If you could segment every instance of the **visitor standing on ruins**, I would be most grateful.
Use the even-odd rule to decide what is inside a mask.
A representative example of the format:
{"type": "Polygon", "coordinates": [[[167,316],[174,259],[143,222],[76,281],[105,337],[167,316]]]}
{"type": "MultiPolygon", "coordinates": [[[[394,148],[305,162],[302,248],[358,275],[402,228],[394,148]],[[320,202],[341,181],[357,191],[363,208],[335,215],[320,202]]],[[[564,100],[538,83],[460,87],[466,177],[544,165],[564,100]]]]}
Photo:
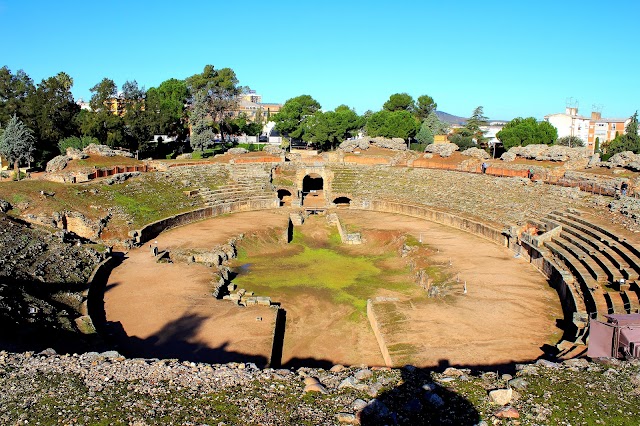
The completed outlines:
{"type": "Polygon", "coordinates": [[[625,181],[626,182],[622,182],[620,189],[621,190],[621,194],[622,196],[626,196],[628,191],[628,183],[625,181]]]}
{"type": "Polygon", "coordinates": [[[483,162],[481,166],[482,172],[484,174],[485,174],[488,167],[488,164],[485,162],[483,162]]]}

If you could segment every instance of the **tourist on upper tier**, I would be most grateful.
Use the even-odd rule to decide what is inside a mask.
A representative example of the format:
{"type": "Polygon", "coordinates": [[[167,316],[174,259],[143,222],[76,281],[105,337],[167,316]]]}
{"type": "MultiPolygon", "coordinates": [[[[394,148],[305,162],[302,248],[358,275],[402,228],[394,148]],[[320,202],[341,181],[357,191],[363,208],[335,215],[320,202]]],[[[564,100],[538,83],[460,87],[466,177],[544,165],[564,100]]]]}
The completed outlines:
{"type": "Polygon", "coordinates": [[[621,187],[621,194],[622,196],[626,196],[627,195],[628,187],[628,183],[626,182],[622,182],[621,187]]]}

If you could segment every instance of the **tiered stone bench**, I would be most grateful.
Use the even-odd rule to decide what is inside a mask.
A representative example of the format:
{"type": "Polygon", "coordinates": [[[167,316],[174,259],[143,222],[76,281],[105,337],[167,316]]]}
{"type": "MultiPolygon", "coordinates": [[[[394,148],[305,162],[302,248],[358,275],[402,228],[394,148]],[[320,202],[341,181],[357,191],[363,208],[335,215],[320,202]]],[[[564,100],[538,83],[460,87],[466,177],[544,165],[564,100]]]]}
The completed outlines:
{"type": "Polygon", "coordinates": [[[566,265],[576,278],[580,285],[588,312],[591,316],[600,316],[613,313],[635,313],[640,309],[640,295],[637,280],[640,267],[640,257],[636,248],[623,238],[589,221],[578,213],[554,211],[546,216],[544,223],[562,230],[548,241],[544,241],[544,246],[556,257],[566,265]],[[628,281],[622,287],[619,280],[623,278],[628,281]]]}
{"type": "Polygon", "coordinates": [[[198,189],[198,195],[203,199],[205,206],[212,206],[229,203],[240,202],[250,200],[255,201],[276,199],[277,195],[275,189],[271,183],[271,170],[269,165],[257,164],[239,164],[223,167],[219,172],[225,176],[226,178],[224,183],[217,185],[213,188],[205,186],[198,189]]]}

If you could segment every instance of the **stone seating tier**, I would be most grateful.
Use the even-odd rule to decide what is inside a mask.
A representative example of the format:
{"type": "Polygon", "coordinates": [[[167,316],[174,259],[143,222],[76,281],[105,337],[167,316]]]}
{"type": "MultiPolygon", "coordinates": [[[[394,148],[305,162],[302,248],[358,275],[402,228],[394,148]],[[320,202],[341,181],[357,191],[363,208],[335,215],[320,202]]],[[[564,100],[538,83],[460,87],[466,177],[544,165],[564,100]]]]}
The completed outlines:
{"type": "Polygon", "coordinates": [[[583,295],[586,308],[588,313],[601,315],[608,312],[608,305],[601,290],[600,290],[597,282],[592,278],[587,270],[581,263],[577,262],[572,263],[572,258],[575,259],[570,253],[552,242],[546,242],[545,246],[567,266],[574,275],[579,283],[581,292],[583,295]]]}
{"type": "MultiPolygon", "coordinates": [[[[560,235],[560,237],[578,247],[594,259],[600,266],[606,274],[609,282],[618,282],[623,276],[623,274],[619,268],[606,256],[601,252],[598,251],[581,239],[574,235],[568,232],[564,232],[564,228],[560,235]]],[[[603,246],[603,252],[607,250],[607,248],[603,246]]]]}
{"type": "Polygon", "coordinates": [[[640,249],[630,242],[625,238],[597,225],[590,222],[583,218],[571,213],[566,213],[567,217],[577,222],[585,225],[597,230],[604,235],[605,235],[614,240],[619,242],[624,248],[630,252],[633,257],[633,263],[639,265],[640,265],[640,249]]]}
{"type": "Polygon", "coordinates": [[[608,312],[609,314],[618,313],[624,314],[629,312],[627,308],[623,299],[620,292],[616,291],[608,291],[604,293],[606,301],[607,299],[608,312]]]}
{"type": "MultiPolygon", "coordinates": [[[[569,292],[574,303],[577,315],[580,316],[583,314],[588,314],[588,310],[585,303],[585,297],[579,283],[573,277],[573,276],[564,263],[559,264],[555,262],[562,273],[571,276],[571,280],[565,280],[566,287],[569,292]]],[[[541,254],[546,258],[552,258],[552,254],[548,247],[541,248],[541,254]]]]}
{"type": "Polygon", "coordinates": [[[584,252],[582,249],[561,237],[557,238],[553,238],[552,241],[556,244],[563,248],[584,266],[593,279],[595,279],[598,283],[603,284],[608,282],[608,278],[606,273],[598,263],[591,257],[589,253],[584,252]]]}
{"type": "Polygon", "coordinates": [[[560,222],[565,227],[573,228],[575,230],[580,232],[577,234],[585,234],[594,239],[600,244],[604,244],[605,245],[615,252],[624,263],[621,263],[621,271],[629,276],[629,279],[637,279],[637,277],[633,278],[640,267],[636,258],[617,241],[601,233],[594,229],[576,222],[569,218],[553,213],[548,216],[560,222]]]}

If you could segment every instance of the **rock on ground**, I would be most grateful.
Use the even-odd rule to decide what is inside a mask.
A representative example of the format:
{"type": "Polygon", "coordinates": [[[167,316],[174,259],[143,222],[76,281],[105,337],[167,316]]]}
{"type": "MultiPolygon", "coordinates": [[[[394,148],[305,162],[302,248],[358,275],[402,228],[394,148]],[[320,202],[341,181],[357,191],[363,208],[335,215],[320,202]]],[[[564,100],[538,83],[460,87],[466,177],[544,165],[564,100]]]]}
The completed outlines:
{"type": "Polygon", "coordinates": [[[247,149],[239,147],[234,147],[236,148],[231,148],[226,152],[229,154],[233,155],[244,154],[249,152],[247,149]]]}
{"type": "Polygon", "coordinates": [[[65,155],[60,155],[55,157],[48,162],[46,166],[46,172],[50,173],[54,173],[62,170],[66,167],[68,162],[72,158],[65,155]]]}
{"type": "Polygon", "coordinates": [[[426,146],[425,151],[426,152],[437,154],[443,157],[448,157],[452,155],[455,151],[459,150],[458,145],[451,143],[439,143],[437,144],[433,143],[426,146]]]}
{"type": "Polygon", "coordinates": [[[107,157],[120,156],[131,158],[135,157],[129,152],[121,150],[113,149],[105,145],[90,144],[82,150],[85,154],[101,156],[107,157]]]}
{"type": "Polygon", "coordinates": [[[270,155],[281,155],[284,151],[283,149],[278,146],[274,145],[265,145],[262,151],[270,155]]]}
{"type": "Polygon", "coordinates": [[[489,159],[490,155],[484,150],[476,147],[471,147],[461,152],[462,155],[468,156],[481,159],[489,159]]]}

